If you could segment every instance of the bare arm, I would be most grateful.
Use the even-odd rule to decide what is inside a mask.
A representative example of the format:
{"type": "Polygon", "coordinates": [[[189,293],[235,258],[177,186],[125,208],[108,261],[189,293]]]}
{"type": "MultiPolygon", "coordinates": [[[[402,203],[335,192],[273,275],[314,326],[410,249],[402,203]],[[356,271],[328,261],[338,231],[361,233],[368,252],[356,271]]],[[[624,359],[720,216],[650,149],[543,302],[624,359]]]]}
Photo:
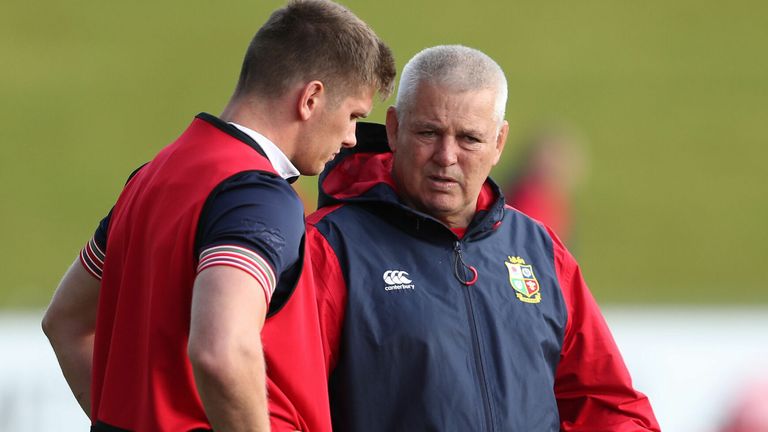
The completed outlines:
{"type": "Polygon", "coordinates": [[[205,269],[198,275],[194,285],[188,350],[198,390],[209,420],[214,430],[222,432],[239,431],[269,431],[266,390],[265,369],[260,334],[264,321],[267,307],[264,291],[255,279],[243,271],[228,266],[216,266],[205,269]]]}
{"type": "Polygon", "coordinates": [[[91,403],[91,379],[94,336],[100,281],[85,270],[79,260],[75,260],[63,277],[43,318],[42,327],[52,346],[63,374],[72,392],[83,410],[90,419],[91,403]]]}

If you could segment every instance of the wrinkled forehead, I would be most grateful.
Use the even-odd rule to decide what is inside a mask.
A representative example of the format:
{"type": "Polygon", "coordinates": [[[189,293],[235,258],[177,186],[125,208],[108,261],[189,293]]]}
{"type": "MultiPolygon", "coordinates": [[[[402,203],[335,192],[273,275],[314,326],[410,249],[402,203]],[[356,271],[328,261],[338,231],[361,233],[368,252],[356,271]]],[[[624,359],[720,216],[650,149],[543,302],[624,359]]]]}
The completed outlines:
{"type": "Polygon", "coordinates": [[[413,94],[410,103],[403,106],[402,112],[398,112],[398,119],[402,125],[410,128],[415,127],[428,128],[432,130],[457,130],[479,134],[498,132],[500,124],[495,103],[497,95],[494,89],[487,88],[466,90],[439,84],[420,84],[413,94]]]}

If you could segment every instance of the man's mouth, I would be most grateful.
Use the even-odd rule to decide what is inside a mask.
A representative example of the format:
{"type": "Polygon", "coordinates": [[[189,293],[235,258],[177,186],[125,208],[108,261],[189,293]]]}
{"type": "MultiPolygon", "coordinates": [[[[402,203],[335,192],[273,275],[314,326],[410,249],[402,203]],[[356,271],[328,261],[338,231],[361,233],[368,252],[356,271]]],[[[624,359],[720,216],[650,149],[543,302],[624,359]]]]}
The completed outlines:
{"type": "Polygon", "coordinates": [[[458,181],[452,177],[436,175],[430,175],[426,177],[433,187],[440,189],[449,189],[457,185],[458,185],[458,181]]]}

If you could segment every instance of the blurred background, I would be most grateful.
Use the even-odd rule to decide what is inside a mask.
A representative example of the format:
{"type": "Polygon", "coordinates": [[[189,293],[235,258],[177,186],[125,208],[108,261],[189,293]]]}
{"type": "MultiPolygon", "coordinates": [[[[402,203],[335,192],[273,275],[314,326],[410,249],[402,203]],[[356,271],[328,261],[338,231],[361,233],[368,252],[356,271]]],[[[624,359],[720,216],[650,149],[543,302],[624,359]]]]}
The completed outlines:
{"type": "MultiPolygon", "coordinates": [[[[725,2],[684,0],[608,1],[364,1],[341,1],[369,23],[393,49],[399,70],[412,55],[428,45],[458,43],[481,49],[499,62],[510,82],[507,115],[511,129],[504,159],[492,173],[511,201],[555,225],[579,260],[592,291],[605,312],[639,389],[649,394],[664,431],[722,431],[746,398],[755,405],[768,388],[752,389],[768,372],[768,184],[766,124],[768,109],[768,2],[751,0],[725,2]]],[[[0,17],[0,239],[4,240],[0,261],[0,430],[86,430],[86,420],[70,397],[39,327],[39,319],[60,277],[112,205],[128,174],[176,137],[199,111],[219,114],[233,90],[247,42],[280,1],[103,2],[74,0],[68,2],[5,0],[0,17]]],[[[297,186],[310,203],[314,203],[316,179],[304,177],[297,186]]],[[[369,120],[381,122],[390,100],[377,104],[369,120]]]]}

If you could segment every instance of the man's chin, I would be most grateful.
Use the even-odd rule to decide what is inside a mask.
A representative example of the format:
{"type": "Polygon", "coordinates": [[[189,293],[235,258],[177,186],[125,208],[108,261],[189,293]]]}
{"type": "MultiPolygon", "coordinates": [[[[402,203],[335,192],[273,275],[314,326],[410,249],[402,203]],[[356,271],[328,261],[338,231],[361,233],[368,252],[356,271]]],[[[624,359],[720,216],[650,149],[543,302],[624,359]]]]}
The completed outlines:
{"type": "Polygon", "coordinates": [[[325,163],[321,164],[317,164],[316,166],[304,167],[298,167],[297,165],[297,169],[302,176],[315,176],[321,173],[325,167],[325,163]]]}
{"type": "Polygon", "coordinates": [[[308,172],[303,172],[302,175],[307,176],[316,176],[320,174],[323,170],[324,169],[326,164],[323,164],[323,165],[317,168],[313,168],[307,171],[308,172]]]}
{"type": "Polygon", "coordinates": [[[425,202],[421,203],[421,211],[435,218],[440,219],[446,215],[450,215],[456,212],[456,205],[450,202],[436,201],[429,202],[425,202]]]}

